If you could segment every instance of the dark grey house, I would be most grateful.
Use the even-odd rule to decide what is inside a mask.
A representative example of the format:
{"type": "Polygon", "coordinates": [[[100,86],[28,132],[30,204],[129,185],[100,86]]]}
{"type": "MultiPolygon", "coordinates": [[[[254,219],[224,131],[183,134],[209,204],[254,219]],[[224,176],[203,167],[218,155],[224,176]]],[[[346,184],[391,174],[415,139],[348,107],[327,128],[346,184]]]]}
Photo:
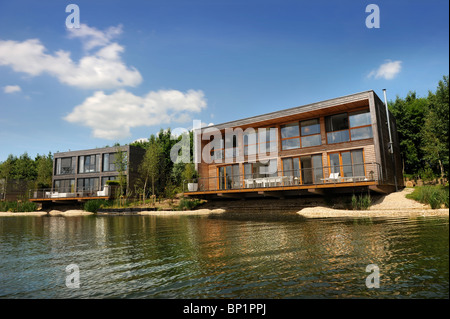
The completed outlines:
{"type": "Polygon", "coordinates": [[[134,190],[138,177],[138,169],[145,153],[144,149],[134,146],[127,145],[120,146],[65,152],[54,153],[52,185],[52,189],[40,194],[36,194],[35,198],[62,198],[107,197],[108,195],[107,180],[117,180],[120,174],[126,178],[127,191],[134,190]]]}

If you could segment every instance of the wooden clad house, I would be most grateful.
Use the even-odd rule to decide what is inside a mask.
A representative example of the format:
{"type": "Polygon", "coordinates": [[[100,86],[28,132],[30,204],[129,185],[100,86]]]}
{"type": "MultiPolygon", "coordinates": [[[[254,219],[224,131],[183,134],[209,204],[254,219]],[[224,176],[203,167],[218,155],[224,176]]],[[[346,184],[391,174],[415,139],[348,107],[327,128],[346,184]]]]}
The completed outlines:
{"type": "Polygon", "coordinates": [[[189,196],[211,198],[218,197],[238,197],[269,196],[281,197],[314,193],[363,191],[368,189],[379,192],[389,193],[403,186],[401,163],[395,120],[391,113],[387,114],[385,105],[372,90],[333,99],[207,127],[196,130],[194,139],[198,146],[196,167],[200,177],[185,186],[185,194],[189,196]]]}

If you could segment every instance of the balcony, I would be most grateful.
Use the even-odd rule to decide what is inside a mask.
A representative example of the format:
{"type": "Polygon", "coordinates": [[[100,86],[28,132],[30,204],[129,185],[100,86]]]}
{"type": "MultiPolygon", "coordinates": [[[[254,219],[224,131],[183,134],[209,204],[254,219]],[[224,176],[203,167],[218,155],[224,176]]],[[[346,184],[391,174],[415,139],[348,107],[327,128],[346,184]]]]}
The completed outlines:
{"type": "Polygon", "coordinates": [[[250,174],[223,176],[219,176],[204,178],[201,177],[194,180],[185,181],[184,186],[184,191],[187,195],[242,192],[246,192],[270,190],[289,190],[319,188],[348,187],[375,185],[380,184],[382,180],[381,168],[379,163],[362,163],[360,164],[354,164],[335,166],[329,166],[318,168],[307,168],[285,171],[279,171],[264,175],[258,174],[250,174]]]}
{"type": "Polygon", "coordinates": [[[57,189],[56,188],[50,189],[44,189],[30,190],[30,201],[40,201],[63,200],[79,200],[83,199],[108,198],[112,195],[113,191],[109,185],[105,185],[103,189],[98,189],[91,187],[71,187],[67,188],[61,187],[57,189]]]}

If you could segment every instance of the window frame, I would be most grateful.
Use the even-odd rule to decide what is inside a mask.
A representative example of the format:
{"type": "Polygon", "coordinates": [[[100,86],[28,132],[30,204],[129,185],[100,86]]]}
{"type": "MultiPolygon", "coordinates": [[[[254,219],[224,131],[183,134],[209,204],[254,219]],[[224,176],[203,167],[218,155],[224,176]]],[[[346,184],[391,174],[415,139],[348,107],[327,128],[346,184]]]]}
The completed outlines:
{"type": "Polygon", "coordinates": [[[326,144],[336,144],[349,142],[356,141],[373,138],[373,132],[372,123],[361,125],[355,126],[351,126],[350,121],[350,117],[355,114],[369,114],[369,119],[371,115],[370,108],[364,108],[360,109],[354,110],[350,112],[343,112],[330,115],[324,117],[325,123],[326,144]],[[341,115],[346,113],[347,119],[347,124],[348,128],[339,130],[329,131],[327,130],[328,124],[328,120],[334,116],[341,115]],[[369,128],[372,136],[370,137],[356,139],[352,137],[352,131],[362,128],[369,128]],[[348,140],[336,142],[330,142],[329,135],[331,133],[338,133],[340,132],[348,132],[348,140]]]}

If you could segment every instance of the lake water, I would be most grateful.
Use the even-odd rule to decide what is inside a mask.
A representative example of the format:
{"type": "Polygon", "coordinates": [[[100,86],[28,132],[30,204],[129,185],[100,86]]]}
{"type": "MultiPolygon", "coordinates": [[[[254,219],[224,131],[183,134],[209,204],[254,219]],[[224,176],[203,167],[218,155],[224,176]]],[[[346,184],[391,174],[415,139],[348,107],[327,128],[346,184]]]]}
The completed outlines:
{"type": "Polygon", "coordinates": [[[32,217],[0,217],[0,298],[337,298],[449,298],[449,217],[346,219],[326,219],[306,220],[293,215],[251,216],[237,214],[211,217],[189,216],[170,217],[136,216],[32,217]],[[379,288],[367,288],[365,278],[376,273],[365,271],[368,264],[375,264],[379,269],[379,288]],[[66,266],[76,264],[79,269],[79,288],[67,288],[66,279],[74,274],[66,272],[66,266]]]}

